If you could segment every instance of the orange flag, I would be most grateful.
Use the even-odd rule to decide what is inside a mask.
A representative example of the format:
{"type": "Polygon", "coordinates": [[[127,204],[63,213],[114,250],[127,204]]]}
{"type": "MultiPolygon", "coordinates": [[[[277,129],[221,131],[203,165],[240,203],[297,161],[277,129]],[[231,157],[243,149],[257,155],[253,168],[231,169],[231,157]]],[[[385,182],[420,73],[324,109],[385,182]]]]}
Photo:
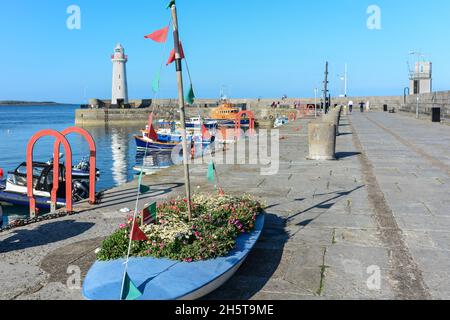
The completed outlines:
{"type": "Polygon", "coordinates": [[[154,41],[160,43],[165,43],[167,40],[169,30],[169,26],[166,27],[160,30],[154,32],[148,35],[147,35],[143,37],[147,39],[151,39],[154,41]]]}
{"type": "MultiPolygon", "coordinates": [[[[175,60],[175,49],[173,49],[170,54],[169,58],[166,64],[167,65],[168,65],[174,62],[175,60]]],[[[185,57],[181,41],[180,44],[180,53],[181,59],[184,59],[185,57]]]]}

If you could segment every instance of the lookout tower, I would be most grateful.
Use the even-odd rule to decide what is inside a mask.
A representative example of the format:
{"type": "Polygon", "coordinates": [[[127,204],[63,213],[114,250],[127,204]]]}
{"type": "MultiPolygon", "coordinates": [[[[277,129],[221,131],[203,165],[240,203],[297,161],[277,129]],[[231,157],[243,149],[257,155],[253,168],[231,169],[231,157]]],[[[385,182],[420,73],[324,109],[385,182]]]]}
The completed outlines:
{"type": "Polygon", "coordinates": [[[410,94],[412,95],[416,94],[431,93],[432,91],[432,63],[425,61],[417,61],[415,64],[415,68],[410,73],[410,94]]]}
{"type": "Polygon", "coordinates": [[[128,56],[125,55],[125,50],[119,42],[114,49],[114,53],[111,58],[113,65],[112,88],[112,98],[111,104],[115,105],[119,105],[128,104],[128,92],[127,85],[126,68],[126,64],[128,60],[128,56]]]}

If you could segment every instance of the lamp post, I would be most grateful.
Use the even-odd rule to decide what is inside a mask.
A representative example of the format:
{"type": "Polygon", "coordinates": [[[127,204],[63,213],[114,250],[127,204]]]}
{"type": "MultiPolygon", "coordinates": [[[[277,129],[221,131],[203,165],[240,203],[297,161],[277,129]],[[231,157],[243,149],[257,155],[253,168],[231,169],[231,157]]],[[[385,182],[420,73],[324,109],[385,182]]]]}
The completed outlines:
{"type": "Polygon", "coordinates": [[[314,89],[315,97],[315,101],[314,99],[315,103],[315,118],[317,118],[317,100],[318,92],[318,88],[316,88],[314,89]]]}
{"type": "Polygon", "coordinates": [[[346,62],[345,66],[344,83],[344,88],[345,86],[344,93],[344,97],[347,97],[348,93],[348,66],[346,62]]]}
{"type": "Polygon", "coordinates": [[[417,94],[417,99],[416,114],[416,119],[419,119],[419,108],[420,94],[417,94]]]}

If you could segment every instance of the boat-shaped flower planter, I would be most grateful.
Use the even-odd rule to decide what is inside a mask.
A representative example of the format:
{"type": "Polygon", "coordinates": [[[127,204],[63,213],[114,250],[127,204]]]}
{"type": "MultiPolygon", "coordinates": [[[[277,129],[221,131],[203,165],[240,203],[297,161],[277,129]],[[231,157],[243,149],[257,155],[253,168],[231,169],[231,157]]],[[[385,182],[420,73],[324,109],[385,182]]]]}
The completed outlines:
{"type": "MultiPolygon", "coordinates": [[[[236,246],[227,256],[209,260],[190,263],[165,259],[147,258],[132,258],[129,263],[128,272],[134,283],[143,294],[138,300],[194,300],[202,298],[220,287],[232,277],[244,262],[257,242],[263,230],[265,218],[263,213],[257,217],[254,230],[249,233],[240,235],[236,241],[236,246]]],[[[83,294],[86,299],[93,300],[120,300],[125,259],[103,262],[97,261],[88,272],[83,285],[83,294]]]]}

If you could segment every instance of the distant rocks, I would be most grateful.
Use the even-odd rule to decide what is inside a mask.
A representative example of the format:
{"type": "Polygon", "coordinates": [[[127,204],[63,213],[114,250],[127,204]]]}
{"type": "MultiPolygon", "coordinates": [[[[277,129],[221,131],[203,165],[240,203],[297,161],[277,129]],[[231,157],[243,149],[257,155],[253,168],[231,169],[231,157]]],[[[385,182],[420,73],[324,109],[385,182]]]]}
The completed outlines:
{"type": "Polygon", "coordinates": [[[20,101],[10,100],[6,100],[4,101],[0,101],[0,105],[21,105],[25,106],[32,105],[60,105],[60,103],[54,102],[50,102],[44,101],[40,102],[28,101],[20,101]]]}

